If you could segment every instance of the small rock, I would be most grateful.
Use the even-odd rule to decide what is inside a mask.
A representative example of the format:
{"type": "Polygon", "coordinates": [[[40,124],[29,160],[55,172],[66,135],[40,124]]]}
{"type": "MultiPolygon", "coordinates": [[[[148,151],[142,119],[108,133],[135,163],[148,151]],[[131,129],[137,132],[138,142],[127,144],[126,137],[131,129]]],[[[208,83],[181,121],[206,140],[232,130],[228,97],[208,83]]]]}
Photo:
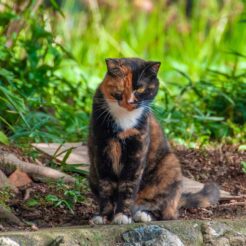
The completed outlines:
{"type": "Polygon", "coordinates": [[[220,237],[222,238],[217,239],[215,243],[214,241],[214,245],[219,246],[230,246],[231,245],[228,239],[224,237],[220,237]]]}
{"type": "Polygon", "coordinates": [[[9,179],[10,183],[17,187],[19,187],[27,185],[31,183],[32,181],[30,177],[24,172],[23,172],[20,170],[16,169],[16,171],[10,175],[8,179],[9,179]]]}
{"type": "Polygon", "coordinates": [[[142,245],[149,246],[153,245],[158,246],[170,246],[168,245],[177,246],[182,246],[184,245],[181,241],[176,235],[165,229],[159,226],[155,225],[150,225],[146,226],[142,226],[130,231],[128,231],[122,234],[122,237],[125,243],[124,245],[126,246],[133,245],[142,245]]]}
{"type": "Polygon", "coordinates": [[[201,228],[202,230],[204,245],[227,246],[241,246],[246,245],[246,236],[239,233],[232,228],[223,223],[215,222],[208,222],[203,224],[201,228]]]}
{"type": "Polygon", "coordinates": [[[34,231],[36,231],[40,229],[34,224],[32,224],[31,229],[34,231]]]}
{"type": "Polygon", "coordinates": [[[228,231],[230,231],[230,229],[226,224],[217,222],[216,223],[212,222],[206,222],[202,224],[202,231],[204,236],[213,237],[218,237],[222,236],[228,231]]]}
{"type": "Polygon", "coordinates": [[[0,246],[21,246],[13,240],[7,237],[0,237],[0,246]]]}
{"type": "Polygon", "coordinates": [[[239,246],[246,245],[246,237],[245,237],[241,235],[237,235],[239,236],[234,236],[229,238],[230,242],[230,245],[233,246],[239,246]]]}
{"type": "Polygon", "coordinates": [[[55,238],[49,245],[50,246],[58,246],[63,244],[64,242],[64,237],[63,236],[59,236],[55,238]]]}
{"type": "Polygon", "coordinates": [[[161,227],[153,225],[151,225],[149,226],[136,228],[136,229],[123,233],[122,236],[125,242],[133,242],[146,241],[151,240],[161,235],[163,230],[161,227]]]}

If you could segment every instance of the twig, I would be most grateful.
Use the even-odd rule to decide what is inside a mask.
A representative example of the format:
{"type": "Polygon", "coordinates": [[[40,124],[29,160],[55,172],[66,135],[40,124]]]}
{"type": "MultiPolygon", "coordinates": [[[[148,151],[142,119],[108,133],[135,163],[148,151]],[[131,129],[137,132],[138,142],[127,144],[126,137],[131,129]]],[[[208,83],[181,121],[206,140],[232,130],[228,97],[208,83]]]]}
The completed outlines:
{"type": "Polygon", "coordinates": [[[219,199],[223,201],[232,200],[238,200],[245,199],[246,197],[246,195],[240,195],[238,196],[234,196],[222,197],[219,199]]]}
{"type": "Polygon", "coordinates": [[[33,191],[32,188],[27,188],[25,192],[25,194],[23,200],[25,201],[29,199],[30,197],[30,193],[33,191]]]}
{"type": "Polygon", "coordinates": [[[221,204],[217,206],[213,206],[214,208],[218,207],[216,208],[223,208],[235,206],[246,206],[246,202],[232,202],[234,203],[221,204]]]}
{"type": "Polygon", "coordinates": [[[29,174],[30,176],[35,175],[42,176],[48,178],[55,179],[55,180],[63,178],[64,182],[67,183],[73,183],[75,182],[75,178],[62,172],[48,167],[36,165],[32,163],[27,162],[19,160],[14,154],[8,153],[3,153],[0,157],[0,167],[7,168],[12,167],[17,168],[29,174]]]}

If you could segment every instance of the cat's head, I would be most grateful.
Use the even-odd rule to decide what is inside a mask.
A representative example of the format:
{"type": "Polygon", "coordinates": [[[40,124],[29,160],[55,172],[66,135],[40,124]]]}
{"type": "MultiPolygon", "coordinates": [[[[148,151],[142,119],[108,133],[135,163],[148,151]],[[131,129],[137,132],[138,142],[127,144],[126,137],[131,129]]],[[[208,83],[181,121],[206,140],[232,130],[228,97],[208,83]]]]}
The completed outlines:
{"type": "Polygon", "coordinates": [[[135,58],[124,58],[114,59],[108,58],[110,59],[106,59],[107,73],[100,87],[101,90],[105,98],[111,102],[116,102],[122,107],[130,111],[142,106],[149,104],[153,100],[157,93],[159,85],[157,74],[160,66],[160,62],[150,61],[145,61],[141,59],[135,58]]]}

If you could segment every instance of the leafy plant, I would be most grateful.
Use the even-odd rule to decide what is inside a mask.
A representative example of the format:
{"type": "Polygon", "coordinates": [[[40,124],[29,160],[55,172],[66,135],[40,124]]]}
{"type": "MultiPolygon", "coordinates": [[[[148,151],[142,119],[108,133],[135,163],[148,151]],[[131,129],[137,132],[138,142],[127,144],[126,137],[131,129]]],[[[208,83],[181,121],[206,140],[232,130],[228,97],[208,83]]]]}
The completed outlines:
{"type": "Polygon", "coordinates": [[[60,144],[53,155],[50,161],[50,165],[56,166],[60,166],[60,167],[63,172],[67,172],[81,174],[81,175],[86,176],[88,175],[88,171],[86,170],[81,169],[81,167],[87,167],[90,165],[86,163],[73,164],[69,163],[68,165],[67,161],[72,152],[76,147],[71,147],[62,151],[60,151],[63,145],[64,144],[60,144]],[[61,162],[58,163],[55,159],[64,154],[65,154],[61,162]]]}
{"type": "Polygon", "coordinates": [[[6,134],[1,131],[0,132],[0,143],[4,144],[8,144],[9,142],[8,137],[5,135],[6,134]]]}
{"type": "Polygon", "coordinates": [[[39,199],[33,198],[28,199],[25,203],[28,207],[35,207],[40,205],[40,203],[39,199]]]}
{"type": "Polygon", "coordinates": [[[13,192],[11,191],[9,187],[2,187],[4,188],[0,188],[0,206],[6,207],[6,208],[10,207],[8,205],[8,203],[13,196],[13,192]]]}
{"type": "MultiPolygon", "coordinates": [[[[44,142],[84,141],[87,136],[93,94],[105,73],[104,58],[109,57],[123,57],[136,56],[151,60],[160,60],[163,64],[159,73],[160,89],[153,106],[153,110],[169,137],[177,142],[192,146],[196,144],[202,145],[212,141],[222,141],[241,143],[245,142],[246,116],[245,104],[246,82],[245,64],[246,54],[245,1],[211,1],[194,1],[188,16],[184,1],[156,1],[147,11],[141,4],[128,1],[118,1],[113,4],[109,1],[72,1],[63,0],[58,3],[52,0],[43,5],[36,6],[38,1],[31,1],[23,11],[15,11],[11,4],[15,4],[15,0],[1,4],[0,21],[0,130],[0,141],[5,143],[12,142],[26,143],[27,141],[44,142]],[[16,32],[11,31],[13,27],[20,27],[16,32]]],[[[76,168],[63,164],[63,168],[76,168]]]]}
{"type": "Polygon", "coordinates": [[[67,35],[66,31],[70,20],[66,18],[62,24],[56,27],[58,33],[63,37],[64,43],[78,61],[82,64],[83,72],[89,82],[86,86],[94,90],[103,77],[105,71],[104,58],[109,57],[135,56],[162,61],[160,75],[160,89],[152,109],[157,115],[169,137],[176,141],[188,144],[198,143],[202,144],[212,141],[244,142],[246,132],[241,130],[245,125],[245,87],[246,83],[245,64],[246,49],[243,41],[246,37],[245,24],[245,2],[241,1],[220,4],[213,1],[195,1],[189,18],[184,10],[184,3],[178,2],[168,4],[163,1],[157,1],[150,9],[151,14],[142,7],[126,2],[118,2],[113,6],[98,2],[94,5],[73,1],[64,1],[63,9],[66,16],[73,16],[72,32],[67,35]],[[111,10],[115,8],[117,7],[117,12],[111,10]],[[117,24],[117,32],[114,31],[117,24]],[[230,11],[237,8],[237,11],[230,11]]]}
{"type": "Polygon", "coordinates": [[[243,172],[246,174],[246,162],[244,161],[241,162],[243,172]]]}
{"type": "Polygon", "coordinates": [[[64,207],[70,211],[72,213],[74,213],[73,209],[75,205],[75,204],[83,202],[85,199],[84,194],[88,187],[84,179],[80,178],[81,179],[77,178],[75,183],[72,187],[64,183],[65,182],[61,179],[59,180],[55,183],[54,190],[53,194],[49,194],[45,196],[45,198],[46,202],[51,203],[53,206],[58,207],[64,207]]]}
{"type": "MultiPolygon", "coordinates": [[[[4,25],[0,25],[0,103],[0,116],[1,142],[7,143],[7,138],[3,136],[10,136],[10,140],[20,142],[33,141],[37,142],[46,141],[60,142],[65,138],[66,134],[62,134],[62,127],[67,124],[69,113],[71,118],[72,109],[69,105],[68,98],[72,94],[76,95],[77,91],[75,85],[61,74],[62,66],[62,59],[76,63],[71,54],[60,44],[56,40],[56,38],[52,31],[47,28],[45,17],[45,10],[42,5],[40,7],[36,1],[32,1],[24,10],[14,14],[11,3],[0,4],[4,11],[0,13],[0,19],[4,19],[4,25]],[[35,15],[33,11],[38,11],[35,15]],[[15,27],[18,29],[14,33],[15,27]]],[[[77,130],[71,129],[71,123],[69,131],[71,136],[75,130],[77,135],[84,136],[84,133],[77,130]]],[[[54,0],[51,4],[57,9],[54,0]]]]}
{"type": "Polygon", "coordinates": [[[74,214],[74,212],[72,208],[73,208],[73,204],[71,200],[69,199],[64,199],[60,198],[55,195],[50,194],[45,197],[45,199],[46,201],[51,203],[52,204],[56,207],[61,207],[63,206],[70,210],[71,213],[74,214]]]}

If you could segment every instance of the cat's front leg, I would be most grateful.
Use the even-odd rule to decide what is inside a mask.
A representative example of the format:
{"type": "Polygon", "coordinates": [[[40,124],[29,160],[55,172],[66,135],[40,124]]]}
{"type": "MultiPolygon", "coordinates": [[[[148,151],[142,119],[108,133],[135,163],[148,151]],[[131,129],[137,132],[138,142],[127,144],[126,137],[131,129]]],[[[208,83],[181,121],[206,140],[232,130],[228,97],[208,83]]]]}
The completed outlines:
{"type": "Polygon", "coordinates": [[[114,224],[128,224],[132,223],[132,218],[131,209],[134,203],[138,186],[138,182],[131,181],[127,180],[123,180],[119,183],[118,190],[118,197],[116,210],[115,215],[113,221],[114,224]]]}
{"type": "Polygon", "coordinates": [[[123,163],[122,169],[119,177],[118,188],[118,197],[116,207],[115,215],[112,223],[119,224],[128,224],[132,223],[132,217],[131,210],[133,206],[139,186],[143,171],[145,161],[146,149],[147,148],[143,148],[142,143],[139,143],[138,139],[133,138],[126,142],[126,148],[124,152],[125,159],[123,163]]]}
{"type": "Polygon", "coordinates": [[[116,176],[113,169],[112,156],[110,151],[112,146],[106,144],[100,148],[100,152],[96,154],[95,169],[91,168],[90,170],[91,184],[95,175],[96,177],[95,185],[91,185],[92,191],[96,195],[99,206],[99,214],[94,216],[91,223],[100,224],[105,224],[113,218],[114,212],[114,194],[117,188],[116,176]]]}
{"type": "Polygon", "coordinates": [[[97,198],[99,205],[99,214],[94,215],[91,222],[94,224],[104,224],[108,223],[108,221],[112,220],[114,212],[114,207],[113,194],[117,184],[110,180],[102,179],[99,181],[98,190],[98,194],[97,198]]]}
{"type": "Polygon", "coordinates": [[[100,211],[100,215],[105,216],[110,220],[112,219],[114,210],[113,194],[116,187],[116,183],[111,180],[100,180],[99,183],[99,195],[100,199],[99,203],[100,211]]]}

